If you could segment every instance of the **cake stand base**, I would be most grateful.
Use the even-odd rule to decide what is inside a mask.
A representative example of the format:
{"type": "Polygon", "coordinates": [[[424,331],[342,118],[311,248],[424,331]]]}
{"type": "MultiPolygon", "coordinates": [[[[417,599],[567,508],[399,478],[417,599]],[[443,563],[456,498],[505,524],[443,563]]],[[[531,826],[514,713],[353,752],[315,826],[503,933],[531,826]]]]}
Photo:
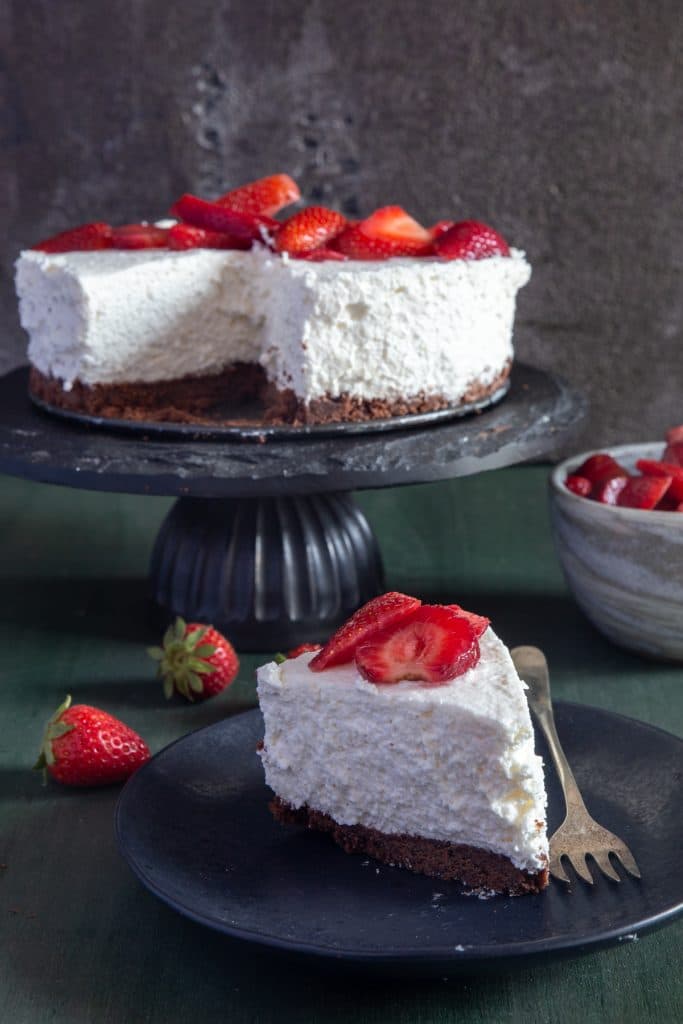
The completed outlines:
{"type": "Polygon", "coordinates": [[[323,641],[359,606],[383,590],[383,572],[379,548],[365,516],[348,493],[333,492],[308,496],[228,499],[180,498],[171,508],[159,532],[152,555],[150,575],[153,599],[168,616],[180,614],[189,621],[211,622],[228,636],[238,650],[286,650],[304,642],[323,641]]]}

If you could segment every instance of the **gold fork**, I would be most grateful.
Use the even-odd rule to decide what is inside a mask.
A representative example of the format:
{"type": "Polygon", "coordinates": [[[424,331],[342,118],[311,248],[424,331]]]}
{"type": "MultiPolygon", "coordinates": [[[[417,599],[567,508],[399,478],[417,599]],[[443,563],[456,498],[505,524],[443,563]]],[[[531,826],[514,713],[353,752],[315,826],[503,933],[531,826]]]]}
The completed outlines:
{"type": "Polygon", "coordinates": [[[562,865],[562,858],[566,857],[578,875],[589,884],[595,884],[585,858],[589,855],[603,873],[616,883],[622,880],[610,861],[611,853],[630,874],[637,878],[642,877],[629,847],[618,837],[600,825],[589,815],[557,735],[551,703],[548,667],[544,654],[540,649],[530,646],[520,646],[511,651],[512,658],[519,675],[529,688],[528,695],[529,704],[545,736],[561,783],[566,805],[566,818],[550,839],[550,872],[553,877],[567,883],[571,882],[562,865]]]}

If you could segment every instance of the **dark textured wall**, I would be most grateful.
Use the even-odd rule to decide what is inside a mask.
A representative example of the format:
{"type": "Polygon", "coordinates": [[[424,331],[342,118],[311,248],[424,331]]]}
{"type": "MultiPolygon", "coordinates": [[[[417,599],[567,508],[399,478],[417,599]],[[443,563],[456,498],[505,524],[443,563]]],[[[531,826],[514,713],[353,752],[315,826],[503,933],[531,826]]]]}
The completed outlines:
{"type": "Polygon", "coordinates": [[[679,0],[344,0],[1,0],[2,74],[0,211],[5,225],[2,264],[3,369],[24,359],[11,282],[13,260],[21,247],[66,226],[96,217],[120,222],[163,214],[170,200],[186,189],[209,195],[262,174],[285,169],[298,179],[306,197],[360,215],[389,202],[402,204],[428,223],[447,216],[487,219],[529,254],[535,272],[519,303],[517,349],[520,357],[562,372],[590,393],[593,416],[581,439],[589,444],[656,437],[668,423],[683,421],[683,203],[681,197],[683,154],[683,6],[679,0]]]}

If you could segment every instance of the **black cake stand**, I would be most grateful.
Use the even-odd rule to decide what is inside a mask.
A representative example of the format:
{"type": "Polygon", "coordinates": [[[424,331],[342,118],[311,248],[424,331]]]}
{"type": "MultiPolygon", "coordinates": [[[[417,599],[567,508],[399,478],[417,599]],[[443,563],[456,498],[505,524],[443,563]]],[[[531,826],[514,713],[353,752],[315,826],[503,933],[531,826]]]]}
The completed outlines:
{"type": "Polygon", "coordinates": [[[316,431],[272,430],[201,434],[200,428],[173,425],[125,430],[55,417],[34,406],[27,396],[27,369],[18,369],[0,379],[0,471],[43,482],[95,490],[173,496],[177,498],[162,525],[153,550],[150,573],[152,597],[165,613],[216,624],[243,650],[275,650],[326,638],[354,609],[383,589],[383,572],[379,548],[367,520],[349,493],[354,490],[433,481],[494,469],[546,454],[564,441],[585,413],[585,400],[557,377],[524,364],[515,364],[508,395],[500,403],[466,418],[415,423],[409,418],[386,429],[316,431]]]}

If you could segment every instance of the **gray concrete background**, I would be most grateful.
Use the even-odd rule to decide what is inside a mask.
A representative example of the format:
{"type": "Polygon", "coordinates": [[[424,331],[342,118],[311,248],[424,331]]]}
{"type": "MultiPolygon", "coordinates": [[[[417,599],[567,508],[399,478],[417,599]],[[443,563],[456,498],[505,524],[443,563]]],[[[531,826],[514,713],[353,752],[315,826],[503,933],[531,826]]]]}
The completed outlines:
{"type": "Polygon", "coordinates": [[[186,189],[210,196],[266,172],[289,171],[299,182],[306,197],[360,215],[386,203],[400,203],[426,224],[448,216],[488,220],[530,256],[535,275],[520,297],[516,341],[518,356],[564,374],[589,394],[593,410],[578,445],[657,438],[668,424],[683,421],[683,236],[681,187],[683,156],[683,6],[679,0],[345,0],[0,0],[0,181],[0,217],[4,225],[0,291],[0,370],[25,359],[12,286],[12,263],[20,248],[67,226],[100,217],[117,223],[163,214],[171,200],[186,189]]]}

